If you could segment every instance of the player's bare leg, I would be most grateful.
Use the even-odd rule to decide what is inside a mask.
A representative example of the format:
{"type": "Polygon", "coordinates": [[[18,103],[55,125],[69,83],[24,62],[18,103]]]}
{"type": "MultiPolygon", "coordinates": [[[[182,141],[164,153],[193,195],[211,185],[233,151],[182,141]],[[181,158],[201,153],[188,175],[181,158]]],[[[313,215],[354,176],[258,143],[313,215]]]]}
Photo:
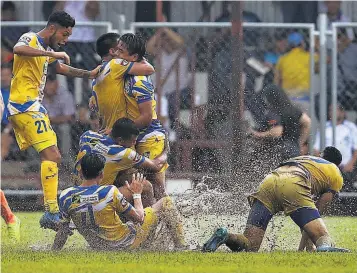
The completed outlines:
{"type": "Polygon", "coordinates": [[[41,218],[40,223],[41,227],[53,229],[56,229],[56,225],[59,221],[59,209],[57,201],[58,179],[58,165],[61,161],[61,155],[56,145],[54,145],[44,149],[40,152],[41,164],[41,181],[43,189],[45,209],[46,211],[45,215],[41,218]]]}
{"type": "Polygon", "coordinates": [[[152,206],[153,209],[160,219],[162,219],[168,227],[170,233],[174,242],[175,249],[180,250],[178,249],[186,248],[186,244],[184,234],[182,221],[180,215],[171,198],[168,196],[161,199],[152,206]]]}

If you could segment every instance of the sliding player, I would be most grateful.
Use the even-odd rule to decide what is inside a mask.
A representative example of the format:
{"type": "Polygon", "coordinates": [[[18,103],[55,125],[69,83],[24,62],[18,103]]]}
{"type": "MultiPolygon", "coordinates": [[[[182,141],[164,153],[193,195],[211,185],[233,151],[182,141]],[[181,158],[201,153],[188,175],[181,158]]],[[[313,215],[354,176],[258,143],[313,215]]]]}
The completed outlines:
{"type": "Polygon", "coordinates": [[[13,50],[14,54],[13,77],[11,84],[10,95],[8,107],[10,117],[8,117],[14,129],[17,142],[22,151],[32,146],[40,155],[41,161],[41,181],[44,193],[45,213],[40,222],[41,227],[48,228],[55,228],[60,216],[57,201],[58,175],[58,165],[61,159],[60,153],[57,147],[57,139],[56,135],[52,129],[46,109],[41,104],[44,95],[43,92],[46,81],[47,68],[50,63],[56,62],[56,72],[68,76],[86,78],[94,78],[98,72],[99,68],[89,71],[74,68],[67,65],[71,62],[68,56],[65,52],[54,52],[53,50],[65,44],[72,33],[72,29],[75,25],[75,19],[65,12],[61,11],[51,14],[46,27],[37,33],[30,32],[22,35],[13,50]],[[57,61],[62,59],[66,64],[63,64],[57,61]]]}
{"type": "MultiPolygon", "coordinates": [[[[165,130],[158,119],[156,111],[156,102],[154,94],[154,87],[149,76],[130,76],[128,75],[125,80],[125,88],[126,114],[129,119],[133,120],[135,124],[140,130],[136,145],[136,151],[140,154],[152,159],[156,158],[164,151],[165,143],[165,130]]],[[[127,61],[134,62],[140,62],[144,59],[145,51],[145,42],[140,36],[128,33],[121,36],[119,42],[119,57],[127,61]]],[[[159,171],[148,176],[149,180],[153,182],[155,197],[158,199],[168,195],[165,190],[165,172],[169,164],[165,164],[159,171]]]]}
{"type": "Polygon", "coordinates": [[[346,252],[349,250],[334,247],[331,238],[323,221],[320,217],[327,205],[332,201],[334,196],[341,190],[343,183],[343,178],[337,166],[341,163],[342,157],[340,151],[333,147],[326,147],[322,154],[322,158],[310,156],[300,156],[283,163],[266,177],[260,185],[257,192],[248,197],[251,208],[248,218],[245,230],[243,234],[236,234],[228,233],[227,228],[219,228],[209,240],[203,245],[203,252],[214,252],[221,244],[225,244],[233,251],[258,251],[262,242],[267,226],[273,215],[280,211],[284,211],[300,228],[303,232],[299,250],[303,250],[306,246],[308,239],[310,239],[316,247],[316,250],[320,252],[346,252]],[[312,195],[320,196],[315,206],[312,195]]]}
{"type": "MultiPolygon", "coordinates": [[[[106,163],[104,170],[104,175],[100,185],[117,185],[119,189],[129,202],[132,202],[132,197],[131,193],[124,184],[115,184],[119,172],[135,167],[135,168],[139,167],[153,171],[159,171],[166,162],[167,158],[165,153],[157,158],[152,160],[141,155],[130,148],[135,145],[139,132],[132,120],[125,118],[121,118],[115,122],[109,136],[98,133],[92,131],[88,131],[83,134],[80,139],[80,150],[77,157],[74,173],[78,176],[80,173],[81,160],[86,153],[98,153],[105,157],[106,163]]],[[[153,196],[151,183],[146,182],[145,187],[145,201],[144,203],[145,207],[153,204],[154,196],[153,196]]]]}
{"type": "Polygon", "coordinates": [[[64,220],[59,226],[59,230],[56,235],[52,249],[59,250],[64,246],[68,237],[71,233],[68,225],[72,219],[79,232],[86,240],[92,248],[102,250],[116,250],[135,249],[139,247],[151,237],[157,226],[159,219],[165,221],[168,226],[176,248],[181,248],[185,246],[183,237],[176,237],[175,234],[184,234],[181,232],[174,232],[178,229],[182,229],[182,224],[178,215],[174,209],[171,199],[166,197],[160,200],[152,206],[144,209],[142,204],[141,195],[145,178],[140,174],[134,175],[131,185],[126,185],[131,191],[134,202],[134,206],[127,202],[125,198],[114,185],[110,185],[100,186],[106,162],[105,158],[97,154],[86,154],[81,161],[81,172],[84,180],[80,186],[75,186],[67,189],[62,192],[59,200],[61,212],[64,220]],[[122,215],[128,220],[125,224],[120,220],[122,215]]]}

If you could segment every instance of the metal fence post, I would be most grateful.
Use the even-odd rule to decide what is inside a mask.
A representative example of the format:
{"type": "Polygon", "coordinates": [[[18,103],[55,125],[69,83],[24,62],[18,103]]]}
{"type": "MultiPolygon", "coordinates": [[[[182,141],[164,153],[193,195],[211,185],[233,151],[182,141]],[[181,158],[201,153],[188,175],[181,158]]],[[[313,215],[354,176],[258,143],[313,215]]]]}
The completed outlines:
{"type": "Polygon", "coordinates": [[[337,28],[334,23],[333,25],[332,23],[332,47],[332,74],[331,72],[332,78],[332,109],[332,126],[333,138],[332,145],[335,146],[336,144],[336,135],[337,115],[337,64],[338,60],[337,55],[337,28]]]}

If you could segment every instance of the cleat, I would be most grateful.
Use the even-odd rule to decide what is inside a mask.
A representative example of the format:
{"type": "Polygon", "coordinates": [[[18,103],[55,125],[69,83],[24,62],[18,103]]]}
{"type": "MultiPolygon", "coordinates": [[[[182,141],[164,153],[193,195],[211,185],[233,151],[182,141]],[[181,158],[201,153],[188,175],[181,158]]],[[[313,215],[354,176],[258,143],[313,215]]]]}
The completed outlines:
{"type": "Polygon", "coordinates": [[[42,228],[47,229],[51,229],[55,231],[59,230],[58,229],[58,225],[60,222],[60,213],[55,213],[45,212],[45,213],[41,218],[39,222],[40,222],[41,229],[42,228]]]}
{"type": "Polygon", "coordinates": [[[7,226],[8,234],[9,238],[15,242],[20,242],[20,229],[21,223],[19,219],[20,218],[15,217],[15,223],[9,223],[7,226]]]}
{"type": "Polygon", "coordinates": [[[321,246],[316,249],[317,252],[352,252],[348,249],[342,248],[333,247],[329,246],[321,246]]]}
{"type": "Polygon", "coordinates": [[[212,252],[216,251],[218,247],[226,242],[228,238],[228,231],[226,228],[222,227],[223,228],[218,228],[208,241],[203,245],[202,251],[205,252],[212,252]]]}

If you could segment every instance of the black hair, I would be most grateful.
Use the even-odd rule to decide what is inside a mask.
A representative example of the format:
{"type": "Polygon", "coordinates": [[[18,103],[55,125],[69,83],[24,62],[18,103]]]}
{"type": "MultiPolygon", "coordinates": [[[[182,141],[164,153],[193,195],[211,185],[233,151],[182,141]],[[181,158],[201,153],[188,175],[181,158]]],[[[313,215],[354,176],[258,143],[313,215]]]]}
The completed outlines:
{"type": "Polygon", "coordinates": [[[342,155],[340,151],[336,148],[331,146],[329,146],[325,148],[322,153],[322,158],[330,162],[335,164],[335,165],[339,166],[342,161],[342,155]]]}
{"type": "Polygon", "coordinates": [[[263,91],[263,95],[264,95],[267,101],[274,111],[275,112],[280,114],[284,113],[292,108],[296,108],[291,102],[289,98],[286,94],[283,89],[278,86],[274,84],[271,84],[264,87],[263,91]]]}
{"type": "Polygon", "coordinates": [[[145,41],[140,35],[136,34],[137,35],[130,33],[126,33],[120,37],[120,41],[121,41],[125,44],[127,49],[129,53],[129,55],[138,54],[138,61],[141,61],[145,55],[146,52],[145,41]]]}
{"type": "Polygon", "coordinates": [[[13,1],[5,1],[2,3],[1,10],[3,11],[7,10],[11,10],[15,12],[16,11],[16,7],[13,1]]]}
{"type": "Polygon", "coordinates": [[[124,140],[129,140],[133,137],[131,136],[138,136],[139,134],[139,129],[138,129],[133,121],[127,118],[120,118],[122,119],[118,119],[114,124],[111,133],[111,135],[114,139],[119,137],[124,140]]]}
{"type": "Polygon", "coordinates": [[[102,173],[105,166],[105,160],[104,156],[98,154],[90,153],[85,155],[84,155],[82,159],[81,160],[81,169],[83,177],[87,180],[96,178],[102,173]]]}
{"type": "Polygon", "coordinates": [[[48,26],[52,24],[57,24],[61,26],[66,28],[71,27],[73,28],[75,25],[75,19],[70,15],[64,11],[57,11],[55,12],[54,12],[49,16],[47,26],[48,26]]]}
{"type": "Polygon", "coordinates": [[[120,35],[117,33],[107,33],[102,35],[97,39],[96,44],[96,50],[97,54],[101,57],[103,57],[109,54],[109,50],[117,46],[120,35]]]}

